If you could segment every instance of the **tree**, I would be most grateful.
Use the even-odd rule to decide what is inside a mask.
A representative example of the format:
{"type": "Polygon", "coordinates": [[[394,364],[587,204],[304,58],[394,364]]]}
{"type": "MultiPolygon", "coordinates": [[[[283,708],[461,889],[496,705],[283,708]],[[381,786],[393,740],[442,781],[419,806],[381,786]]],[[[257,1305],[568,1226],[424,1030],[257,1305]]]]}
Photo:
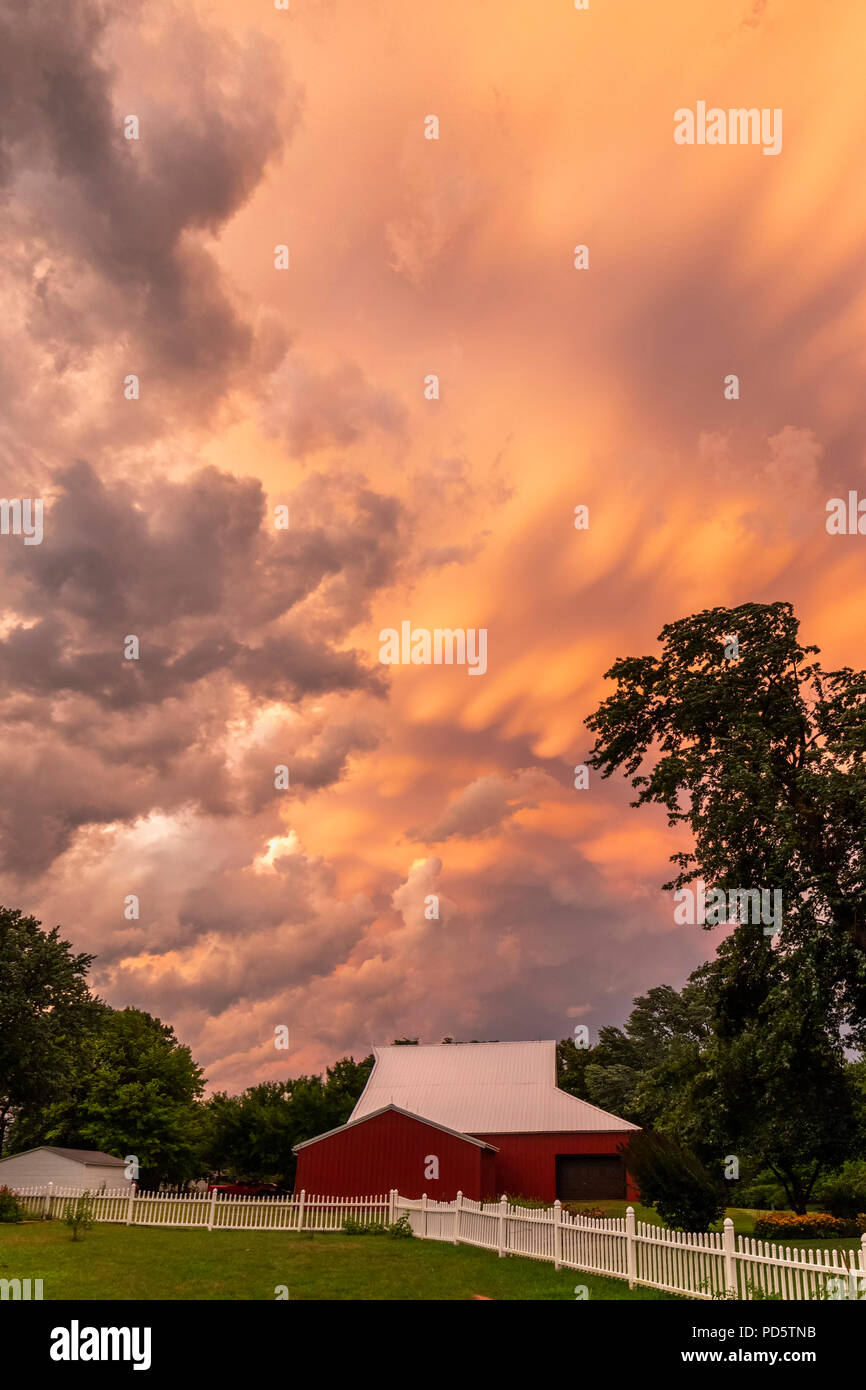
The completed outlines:
{"type": "MultiPolygon", "coordinates": [[[[748,1008],[738,1000],[738,942],[734,936],[721,945],[717,959],[694,971],[679,997],[668,986],[634,1002],[640,1007],[654,996],[668,996],[668,1016],[684,1024],[654,1049],[650,1039],[644,1045],[645,1066],[636,1073],[629,1117],[681,1143],[712,1168],[736,1157],[741,1174],[769,1168],[782,1186],[794,1211],[803,1212],[820,1175],[831,1171],[862,1146],[863,1112],[858,1069],[847,1061],[837,1015],[807,957],[763,952],[760,993],[751,977],[747,980],[748,1008]],[[679,998],[686,1007],[680,1012],[669,998],[679,998]]],[[[641,1036],[630,1018],[625,1033],[641,1036]]],[[[636,1012],[648,1019],[653,1016],[639,1007],[636,1012]]]]}
{"type": "Polygon", "coordinates": [[[696,1155],[666,1136],[646,1131],[640,1131],[632,1135],[622,1150],[623,1160],[639,1185],[643,1201],[654,1208],[670,1228],[691,1231],[706,1231],[723,1216],[725,1205],[725,1193],[720,1175],[706,1167],[696,1155]]]}
{"type": "Polygon", "coordinates": [[[586,1082],[586,1072],[593,1055],[593,1049],[588,1047],[584,1048],[578,1047],[572,1038],[564,1038],[557,1045],[557,1087],[578,1098],[586,1100],[590,1099],[586,1082]]]}
{"type": "Polygon", "coordinates": [[[670,1099],[667,1086],[664,1098],[652,1095],[657,1073],[662,1066],[672,1075],[678,1066],[690,1073],[697,1054],[711,1027],[711,1007],[704,990],[696,983],[688,983],[681,994],[668,985],[658,986],[633,1001],[633,1009],[624,1027],[602,1026],[596,1046],[581,1049],[568,1037],[557,1044],[557,1087],[634,1123],[650,1126],[670,1099]]]}
{"type": "Polygon", "coordinates": [[[661,656],[619,658],[606,674],[618,686],[586,722],[597,739],[587,761],[606,777],[622,769],[639,793],[633,806],[655,803],[665,807],[670,825],[688,825],[694,845],[671,856],[680,873],[665,888],[681,888],[701,877],[722,890],[764,887],[782,892],[783,920],[775,945],[782,950],[805,945],[843,993],[846,1021],[862,1041],[866,1031],[866,673],[848,668],[827,672],[813,659],[819,648],[801,645],[792,605],[780,602],[711,609],[664,627],[661,656]]]}
{"type": "Polygon", "coordinates": [[[857,1070],[846,1060],[838,996],[809,951],[760,952],[760,981],[744,975],[740,941],[735,934],[720,946],[717,959],[702,972],[714,1004],[715,1030],[703,1058],[703,1074],[696,1070],[684,1093],[692,1112],[692,1124],[702,1129],[706,1143],[714,1141],[735,1156],[752,1155],[781,1181],[793,1211],[804,1214],[818,1179],[861,1151],[864,1136],[857,1070]],[[745,992],[748,1001],[743,1008],[739,997],[745,992]]]}
{"type": "Polygon", "coordinates": [[[44,1143],[99,1149],[138,1160],[142,1181],[150,1185],[166,1180],[181,1181],[195,1175],[197,1103],[203,1089],[202,1071],[193,1060],[189,1048],[180,1044],[170,1026],[134,1007],[116,1011],[103,1004],[98,1011],[97,1026],[80,1040],[71,1059],[70,1077],[63,1097],[42,1108],[29,1110],[15,1127],[13,1137],[16,1150],[44,1143]]]}
{"type": "Polygon", "coordinates": [[[19,911],[0,906],[0,1154],[12,1119],[26,1107],[45,1105],[62,1092],[69,1078],[75,1044],[92,1025],[96,1006],[85,979],[94,957],[86,954],[72,954],[70,942],[60,939],[58,926],[45,933],[36,919],[19,911]]]}
{"type": "Polygon", "coordinates": [[[343,1057],[326,1070],[325,1077],[306,1075],[280,1082],[266,1082],[247,1088],[240,1096],[214,1095],[204,1106],[203,1139],[200,1150],[203,1166],[237,1178],[291,1185],[297,1165],[292,1146],[346,1123],[368,1079],[374,1060],[371,1055],[357,1062],[351,1057],[343,1057]]]}

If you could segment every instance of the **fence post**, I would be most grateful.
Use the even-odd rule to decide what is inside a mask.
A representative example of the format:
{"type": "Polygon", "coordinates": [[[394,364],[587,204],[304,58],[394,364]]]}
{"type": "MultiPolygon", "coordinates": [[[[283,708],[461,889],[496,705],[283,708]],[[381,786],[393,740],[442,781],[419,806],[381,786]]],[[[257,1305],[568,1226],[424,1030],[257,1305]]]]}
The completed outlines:
{"type": "Polygon", "coordinates": [[[562,1212],[560,1199],[556,1199],[554,1204],[553,1213],[554,1245],[554,1266],[555,1270],[561,1269],[562,1243],[562,1212]]]}
{"type": "Polygon", "coordinates": [[[207,1227],[208,1231],[213,1229],[217,1193],[215,1189],[210,1193],[210,1199],[208,1215],[207,1227]]]}
{"type": "Polygon", "coordinates": [[[506,1252],[506,1225],[505,1225],[508,1206],[506,1195],[502,1194],[500,1198],[498,1221],[498,1255],[500,1258],[505,1256],[506,1252]]]}
{"type": "Polygon", "coordinates": [[[396,1209],[397,1189],[392,1187],[389,1192],[389,1224],[393,1225],[397,1219],[396,1214],[396,1209]]]}
{"type": "Polygon", "coordinates": [[[462,1202],[462,1191],[457,1191],[455,1202],[454,1229],[454,1237],[452,1243],[456,1246],[459,1242],[459,1236],[460,1218],[462,1202]]]}
{"type": "Polygon", "coordinates": [[[636,1224],[634,1207],[630,1205],[627,1208],[625,1221],[626,1239],[627,1273],[629,1288],[634,1288],[636,1280],[636,1224]]]}
{"type": "Polygon", "coordinates": [[[298,1218],[298,1223],[297,1228],[300,1232],[304,1227],[305,1192],[303,1188],[299,1195],[298,1218]]]}
{"type": "Polygon", "coordinates": [[[736,1298],[737,1292],[737,1280],[735,1254],[735,1240],[733,1220],[728,1216],[724,1221],[723,1241],[725,1281],[726,1292],[736,1298]]]}
{"type": "Polygon", "coordinates": [[[428,1222],[427,1211],[428,1201],[426,1191],[422,1196],[421,1202],[422,1222],[422,1229],[421,1234],[422,1238],[427,1238],[428,1222]]]}
{"type": "Polygon", "coordinates": [[[128,1225],[132,1224],[133,1212],[133,1205],[135,1193],[134,1185],[131,1181],[130,1186],[127,1206],[127,1210],[125,1224],[128,1225]]]}
{"type": "Polygon", "coordinates": [[[47,1191],[43,1200],[43,1219],[50,1219],[51,1211],[51,1204],[53,1183],[49,1182],[47,1191]]]}

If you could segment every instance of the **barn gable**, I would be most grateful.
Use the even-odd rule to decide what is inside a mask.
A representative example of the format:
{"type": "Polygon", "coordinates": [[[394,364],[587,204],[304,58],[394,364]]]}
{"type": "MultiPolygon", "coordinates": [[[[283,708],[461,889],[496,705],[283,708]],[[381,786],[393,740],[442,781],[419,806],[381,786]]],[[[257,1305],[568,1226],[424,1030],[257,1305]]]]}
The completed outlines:
{"type": "Polygon", "coordinates": [[[404,1196],[417,1198],[426,1193],[431,1199],[450,1200],[460,1191],[475,1198],[491,1196],[495,1186],[495,1146],[485,1141],[463,1134],[389,1104],[353,1123],[348,1123],[293,1147],[298,1156],[296,1187],[315,1193],[345,1196],[384,1195],[394,1187],[404,1196]]]}

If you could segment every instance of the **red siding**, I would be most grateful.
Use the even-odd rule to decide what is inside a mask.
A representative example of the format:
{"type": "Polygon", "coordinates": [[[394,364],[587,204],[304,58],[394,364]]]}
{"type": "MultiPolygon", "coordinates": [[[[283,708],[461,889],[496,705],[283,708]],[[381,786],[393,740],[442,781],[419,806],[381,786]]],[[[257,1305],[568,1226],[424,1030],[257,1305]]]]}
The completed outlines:
{"type": "MultiPolygon", "coordinates": [[[[474,1136],[483,1139],[500,1149],[496,1159],[496,1196],[503,1193],[538,1198],[552,1203],[556,1197],[556,1154],[615,1154],[628,1137],[628,1132],[597,1132],[592,1133],[502,1134],[481,1134],[474,1136]]],[[[627,1198],[632,1201],[639,1199],[638,1189],[627,1174],[627,1198]]]]}
{"type": "Polygon", "coordinates": [[[491,1163],[482,1163],[483,1150],[477,1145],[405,1115],[387,1111],[368,1120],[356,1123],[299,1151],[295,1189],[326,1196],[360,1196],[384,1194],[395,1187],[401,1195],[415,1199],[425,1194],[436,1200],[453,1200],[458,1190],[474,1200],[492,1194],[495,1184],[491,1163]],[[439,1180],[424,1178],[426,1160],[431,1154],[439,1158],[439,1180]]]}

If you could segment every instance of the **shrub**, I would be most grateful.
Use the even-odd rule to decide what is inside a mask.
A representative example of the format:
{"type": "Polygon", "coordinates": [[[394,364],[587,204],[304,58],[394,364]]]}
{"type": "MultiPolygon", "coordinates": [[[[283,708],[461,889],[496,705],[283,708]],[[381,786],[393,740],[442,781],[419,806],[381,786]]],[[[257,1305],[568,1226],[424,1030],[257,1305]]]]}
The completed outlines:
{"type": "Polygon", "coordinates": [[[349,1235],[382,1235],[387,1233],[388,1227],[382,1222],[359,1222],[352,1218],[346,1218],[342,1225],[343,1233],[349,1235]]]}
{"type": "Polygon", "coordinates": [[[392,1238],[414,1238],[414,1233],[411,1226],[408,1215],[406,1213],[388,1227],[388,1235],[392,1238]]]}
{"type": "Polygon", "coordinates": [[[759,1238],[774,1240],[800,1237],[806,1239],[852,1237],[866,1230],[866,1213],[854,1218],[840,1218],[827,1213],[808,1213],[803,1215],[787,1212],[773,1212],[755,1218],[754,1235],[759,1238]]]}
{"type": "Polygon", "coordinates": [[[608,1217],[609,1213],[600,1207],[581,1207],[577,1202],[562,1202],[562,1209],[566,1211],[571,1215],[594,1220],[604,1219],[608,1217]]]}
{"type": "Polygon", "coordinates": [[[14,1191],[7,1186],[1,1186],[0,1191],[0,1223],[18,1223],[23,1219],[25,1212],[14,1191]]]}
{"type": "Polygon", "coordinates": [[[90,1229],[94,1224],[94,1214],[93,1203],[89,1190],[75,1198],[67,1208],[64,1217],[64,1222],[72,1231],[72,1240],[77,1241],[82,1238],[83,1233],[90,1229]]]}
{"type": "Polygon", "coordinates": [[[866,1160],[856,1160],[845,1164],[841,1169],[824,1180],[816,1191],[816,1199],[835,1217],[853,1219],[866,1210],[866,1160]]]}
{"type": "Polygon", "coordinates": [[[745,1209],[754,1210],[768,1210],[777,1211],[786,1208],[789,1200],[784,1189],[779,1183],[755,1181],[751,1183],[744,1183],[735,1188],[733,1204],[745,1209]]]}
{"type": "Polygon", "coordinates": [[[725,1195],[722,1180],[711,1173],[696,1155],[663,1134],[642,1131],[633,1135],[622,1151],[627,1168],[634,1176],[641,1191],[642,1201],[654,1208],[670,1228],[690,1231],[705,1231],[722,1217],[725,1207],[725,1195]]]}

